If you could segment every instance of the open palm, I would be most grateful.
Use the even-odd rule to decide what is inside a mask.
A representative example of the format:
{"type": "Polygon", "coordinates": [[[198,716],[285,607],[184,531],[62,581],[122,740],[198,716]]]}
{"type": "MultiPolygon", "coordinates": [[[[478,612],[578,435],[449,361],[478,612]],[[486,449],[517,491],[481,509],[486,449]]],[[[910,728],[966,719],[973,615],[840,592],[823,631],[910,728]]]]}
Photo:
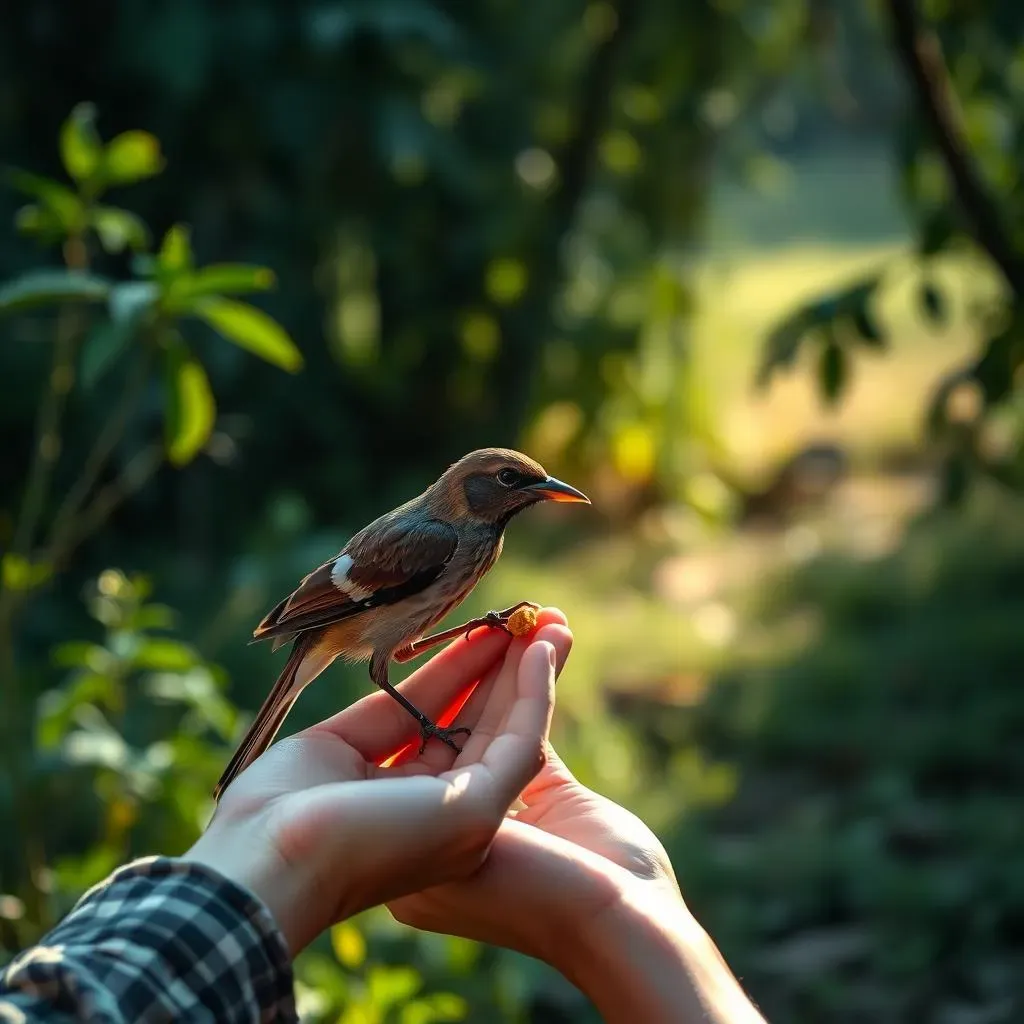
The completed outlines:
{"type": "Polygon", "coordinates": [[[458,755],[441,743],[430,743],[421,756],[417,722],[387,694],[377,691],[327,720],[273,745],[228,787],[206,832],[188,856],[242,877],[266,900],[295,952],[334,921],[406,893],[463,876],[480,865],[509,806],[542,765],[553,703],[554,663],[567,634],[561,614],[551,610],[539,613],[539,628],[529,637],[512,640],[498,632],[481,632],[452,644],[401,684],[404,694],[443,722],[455,716],[473,732],[458,755]]]}

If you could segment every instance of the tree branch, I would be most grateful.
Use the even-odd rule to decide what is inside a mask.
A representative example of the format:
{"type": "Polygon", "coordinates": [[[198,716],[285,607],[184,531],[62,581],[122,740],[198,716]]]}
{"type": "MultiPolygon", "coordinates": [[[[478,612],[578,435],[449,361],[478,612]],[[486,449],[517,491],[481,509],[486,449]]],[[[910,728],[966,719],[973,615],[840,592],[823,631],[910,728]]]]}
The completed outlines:
{"type": "Polygon", "coordinates": [[[90,504],[83,509],[80,515],[63,537],[56,539],[54,545],[47,553],[49,563],[57,567],[67,558],[77,545],[97,531],[126,499],[139,491],[164,462],[164,450],[161,444],[154,443],[141,450],[130,459],[121,472],[109,485],[98,492],[90,504]]]}
{"type": "Polygon", "coordinates": [[[93,489],[109,459],[123,435],[145,389],[149,364],[149,350],[145,349],[136,359],[129,373],[117,408],[107,420],[86,460],[81,473],[66,495],[57,512],[50,533],[49,548],[54,549],[63,546],[63,537],[66,531],[74,529],[74,518],[93,489]]]}
{"type": "Polygon", "coordinates": [[[921,113],[928,124],[952,180],[958,203],[972,226],[975,239],[998,266],[1018,301],[1024,300],[1024,258],[1015,249],[1011,239],[1004,229],[1002,215],[976,167],[965,142],[948,73],[936,33],[920,22],[915,0],[888,0],[895,48],[912,83],[921,113]]]}

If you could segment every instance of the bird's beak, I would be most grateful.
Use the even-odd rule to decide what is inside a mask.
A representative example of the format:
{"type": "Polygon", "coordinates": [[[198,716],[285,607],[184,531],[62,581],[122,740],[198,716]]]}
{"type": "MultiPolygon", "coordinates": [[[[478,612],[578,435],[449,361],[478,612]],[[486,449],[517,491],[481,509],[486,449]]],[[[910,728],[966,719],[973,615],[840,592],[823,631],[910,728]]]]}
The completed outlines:
{"type": "Polygon", "coordinates": [[[549,476],[544,480],[526,486],[522,489],[537,495],[543,499],[561,502],[576,502],[590,504],[590,500],[586,495],[569,485],[555,478],[549,476]]]}

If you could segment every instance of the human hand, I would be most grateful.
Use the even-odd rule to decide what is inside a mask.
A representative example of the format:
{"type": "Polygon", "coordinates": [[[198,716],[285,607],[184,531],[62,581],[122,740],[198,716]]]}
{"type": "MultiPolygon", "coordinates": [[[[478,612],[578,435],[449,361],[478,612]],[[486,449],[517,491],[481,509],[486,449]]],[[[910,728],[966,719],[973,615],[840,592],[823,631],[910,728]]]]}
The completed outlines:
{"type": "Polygon", "coordinates": [[[477,680],[482,680],[458,714],[458,723],[474,730],[458,756],[444,744],[430,744],[420,756],[418,724],[387,693],[376,691],[333,717],[275,744],[230,785],[205,833],[183,858],[206,864],[252,890],[272,910],[293,956],[329,925],[370,906],[467,875],[480,865],[509,806],[542,765],[552,710],[556,659],[565,642],[564,616],[546,608],[531,636],[512,640],[498,631],[478,631],[453,643],[398,687],[421,709],[445,723],[477,680]]]}
{"type": "MultiPolygon", "coordinates": [[[[389,902],[388,907],[397,920],[422,929],[457,935],[518,950],[554,965],[590,997],[609,1024],[642,1020],[650,1023],[700,1021],[709,1024],[764,1024],[763,1019],[747,998],[712,941],[686,907],[666,851],[653,832],[633,813],[581,785],[549,746],[545,765],[520,795],[525,808],[502,824],[483,866],[471,876],[389,902]]],[[[558,647],[562,659],[568,655],[569,641],[558,647]]]]}
{"type": "Polygon", "coordinates": [[[504,822],[482,868],[468,878],[406,896],[387,904],[397,920],[421,929],[446,932],[515,949],[546,961],[567,972],[572,969],[566,962],[579,947],[580,930],[592,927],[625,900],[669,907],[683,902],[668,855],[654,833],[633,813],[579,784],[549,744],[546,763],[520,795],[525,808],[504,822]]]}

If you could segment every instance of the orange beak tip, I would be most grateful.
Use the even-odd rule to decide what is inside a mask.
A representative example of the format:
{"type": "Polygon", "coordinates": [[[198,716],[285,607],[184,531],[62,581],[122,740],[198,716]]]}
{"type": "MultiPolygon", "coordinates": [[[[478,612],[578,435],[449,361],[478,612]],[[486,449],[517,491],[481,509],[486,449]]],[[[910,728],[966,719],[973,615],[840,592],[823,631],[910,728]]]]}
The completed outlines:
{"type": "Polygon", "coordinates": [[[580,491],[553,477],[548,477],[547,479],[531,486],[530,489],[546,500],[564,503],[580,503],[591,504],[590,499],[580,491]]]}

